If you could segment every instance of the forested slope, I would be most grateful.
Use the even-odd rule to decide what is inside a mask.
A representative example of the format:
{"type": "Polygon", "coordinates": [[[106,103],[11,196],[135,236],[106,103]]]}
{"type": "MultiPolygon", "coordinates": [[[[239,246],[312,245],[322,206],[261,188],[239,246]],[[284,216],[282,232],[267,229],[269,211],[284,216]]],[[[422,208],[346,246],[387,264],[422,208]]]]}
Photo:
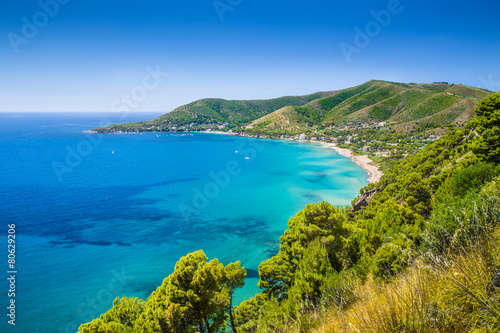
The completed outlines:
{"type": "Polygon", "coordinates": [[[231,293],[243,283],[245,272],[238,262],[224,266],[215,259],[209,262],[201,250],[181,258],[174,271],[146,301],[124,298],[116,300],[114,306],[100,318],[80,327],[80,332],[224,332],[304,332],[316,330],[323,332],[340,332],[370,330],[378,332],[410,331],[415,332],[491,332],[500,330],[499,276],[500,254],[500,166],[500,93],[495,93],[480,101],[475,110],[476,116],[462,129],[455,129],[439,140],[426,146],[421,152],[407,157],[390,168],[378,182],[361,189],[364,204],[352,207],[335,207],[325,202],[308,205],[288,221],[288,228],[280,239],[280,250],[275,256],[261,263],[259,270],[261,293],[232,309],[231,293]]]}
{"type": "Polygon", "coordinates": [[[482,89],[445,83],[423,84],[407,84],[373,80],[358,86],[337,91],[319,92],[304,96],[290,96],[267,100],[228,100],[213,98],[202,99],[180,107],[153,120],[134,123],[118,124],[93,130],[99,132],[196,131],[211,129],[234,130],[242,133],[268,135],[292,135],[301,131],[305,132],[327,130],[336,125],[354,121],[363,123],[386,122],[397,123],[402,131],[428,124],[443,126],[451,124],[461,127],[474,116],[474,107],[478,100],[487,96],[488,92],[482,89]]]}

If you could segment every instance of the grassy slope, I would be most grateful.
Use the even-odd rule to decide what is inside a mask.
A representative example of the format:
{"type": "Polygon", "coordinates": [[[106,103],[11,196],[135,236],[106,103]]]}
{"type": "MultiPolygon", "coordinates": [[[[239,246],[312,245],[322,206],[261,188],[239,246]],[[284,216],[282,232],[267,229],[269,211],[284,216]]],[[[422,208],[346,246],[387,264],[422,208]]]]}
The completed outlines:
{"type": "Polygon", "coordinates": [[[430,252],[415,260],[397,276],[382,282],[376,282],[370,277],[366,282],[356,281],[353,286],[352,303],[342,308],[333,306],[322,309],[320,325],[312,331],[320,333],[333,332],[358,332],[362,331],[381,332],[489,332],[499,331],[500,304],[498,300],[499,285],[494,282],[500,260],[500,228],[498,224],[498,215],[500,211],[500,177],[480,187],[473,209],[457,211],[449,207],[450,215],[464,228],[450,236],[450,247],[438,253],[430,252]]]}
{"type": "MultiPolygon", "coordinates": [[[[474,107],[478,100],[485,97],[489,92],[480,89],[458,85],[436,84],[425,84],[421,85],[393,83],[381,81],[370,81],[357,87],[335,92],[330,96],[312,101],[304,106],[317,111],[321,116],[316,125],[327,127],[334,124],[339,124],[352,121],[359,122],[378,122],[385,121],[398,124],[398,129],[405,131],[422,124],[430,123],[442,126],[453,124],[461,127],[474,116],[474,107]]],[[[279,129],[282,123],[287,123],[281,113],[276,124],[269,124],[269,117],[254,121],[253,126],[265,121],[267,128],[279,129]]]]}
{"type": "Polygon", "coordinates": [[[373,80],[355,87],[331,92],[320,92],[304,96],[291,96],[268,100],[231,101],[213,98],[199,100],[180,107],[151,121],[109,126],[98,130],[102,132],[127,131],[168,130],[173,126],[178,127],[193,124],[195,129],[205,128],[209,125],[227,123],[231,128],[249,124],[260,129],[293,133],[310,129],[316,126],[327,128],[332,125],[351,121],[362,122],[377,122],[386,121],[397,124],[399,130],[405,131],[426,123],[442,126],[453,124],[460,127],[474,116],[474,106],[478,100],[488,95],[488,91],[461,85],[435,84],[404,84],[373,80]],[[286,106],[301,106],[308,109],[295,109],[295,113],[286,106]],[[277,113],[270,117],[266,116],[273,113],[277,113]]]}
{"type": "Polygon", "coordinates": [[[317,110],[305,107],[287,106],[250,123],[249,126],[258,131],[266,131],[279,130],[291,134],[298,133],[310,130],[313,126],[319,122],[323,115],[317,110]]]}
{"type": "Polygon", "coordinates": [[[180,107],[151,121],[108,126],[104,128],[95,129],[100,132],[127,131],[148,131],[151,126],[154,126],[154,130],[165,129],[171,126],[186,126],[192,123],[197,126],[201,125],[218,124],[227,123],[231,126],[238,126],[252,121],[286,106],[298,106],[303,105],[313,100],[329,96],[332,92],[320,92],[309,95],[301,96],[290,96],[267,100],[237,100],[231,101],[213,98],[202,99],[180,107]]]}
{"type": "Polygon", "coordinates": [[[354,212],[349,223],[352,233],[346,244],[354,244],[355,252],[348,251],[356,264],[347,268],[355,272],[368,272],[368,282],[344,275],[337,282],[326,284],[318,303],[294,309],[284,301],[278,310],[271,309],[257,320],[257,325],[262,325],[271,318],[283,315],[275,326],[284,332],[309,331],[319,324],[318,332],[358,332],[363,331],[386,332],[491,332],[500,330],[500,307],[498,302],[500,283],[493,285],[494,276],[500,277],[500,225],[500,178],[492,165],[488,171],[477,172],[479,158],[470,150],[475,144],[474,127],[463,130],[453,130],[440,140],[428,145],[419,153],[409,156],[386,172],[378,183],[369,185],[360,192],[364,195],[375,192],[367,206],[354,212]],[[482,179],[492,179],[481,186],[482,179]],[[345,287],[354,294],[345,293],[345,287]]]}

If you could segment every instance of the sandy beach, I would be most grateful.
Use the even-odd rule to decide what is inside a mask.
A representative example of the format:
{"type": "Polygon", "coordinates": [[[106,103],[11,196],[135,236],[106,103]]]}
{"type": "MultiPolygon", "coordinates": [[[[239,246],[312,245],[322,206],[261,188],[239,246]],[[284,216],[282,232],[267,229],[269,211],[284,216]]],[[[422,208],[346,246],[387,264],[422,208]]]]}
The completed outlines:
{"type": "MultiPolygon", "coordinates": [[[[349,158],[355,163],[362,167],[368,174],[368,181],[371,183],[375,183],[379,181],[383,174],[379,169],[376,163],[371,160],[368,156],[364,155],[354,155],[352,150],[339,147],[332,143],[327,143],[319,141],[313,142],[307,141],[313,143],[320,144],[325,147],[336,151],[341,155],[349,158]]],[[[228,134],[227,132],[217,132],[220,134],[228,134]]],[[[242,135],[240,136],[246,137],[250,137],[252,136],[242,135]]],[[[284,139],[286,140],[297,141],[292,139],[284,139]]],[[[231,135],[238,135],[236,134],[229,134],[231,135]]]]}
{"type": "Polygon", "coordinates": [[[379,181],[383,174],[378,167],[368,156],[364,155],[354,155],[352,151],[349,149],[340,148],[333,144],[329,143],[323,143],[324,147],[332,149],[339,153],[339,154],[350,158],[354,162],[360,166],[367,171],[369,175],[368,179],[370,183],[375,183],[379,181]]]}

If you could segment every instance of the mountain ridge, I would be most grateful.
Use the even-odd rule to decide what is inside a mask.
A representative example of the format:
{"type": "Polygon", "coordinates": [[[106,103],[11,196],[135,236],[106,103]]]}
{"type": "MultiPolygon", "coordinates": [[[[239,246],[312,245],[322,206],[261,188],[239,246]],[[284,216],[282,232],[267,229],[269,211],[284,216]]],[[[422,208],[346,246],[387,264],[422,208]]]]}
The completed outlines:
{"type": "Polygon", "coordinates": [[[461,127],[474,116],[474,107],[478,100],[486,96],[491,92],[479,88],[445,83],[420,84],[410,83],[399,83],[377,80],[372,80],[357,86],[334,91],[325,91],[299,96],[285,96],[273,99],[251,100],[228,100],[217,98],[204,98],[179,107],[170,112],[150,121],[112,125],[92,130],[103,133],[124,132],[172,131],[235,130],[245,133],[248,129],[270,135],[274,131],[293,134],[299,131],[314,132],[333,128],[337,125],[352,122],[366,123],[387,122],[398,124],[398,129],[404,131],[426,124],[441,126],[452,124],[461,127]]]}

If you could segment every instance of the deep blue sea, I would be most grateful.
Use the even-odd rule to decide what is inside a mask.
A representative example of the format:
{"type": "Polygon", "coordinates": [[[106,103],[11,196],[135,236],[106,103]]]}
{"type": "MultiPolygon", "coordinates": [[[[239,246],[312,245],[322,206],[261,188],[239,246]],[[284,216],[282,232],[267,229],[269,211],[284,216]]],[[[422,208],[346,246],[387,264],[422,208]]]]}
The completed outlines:
{"type": "Polygon", "coordinates": [[[326,200],[335,205],[347,205],[367,183],[367,173],[350,160],[318,145],[274,140],[259,140],[206,133],[186,134],[148,133],[140,134],[90,134],[85,131],[104,124],[153,119],[157,115],[147,114],[43,114],[24,114],[0,113],[0,248],[1,271],[0,298],[2,311],[0,332],[76,332],[80,324],[92,320],[110,308],[115,297],[130,296],[145,298],[171,273],[178,259],[190,252],[203,248],[209,259],[217,258],[225,264],[239,259],[248,271],[245,287],[237,291],[236,302],[249,298],[259,291],[257,287],[259,263],[275,254],[279,247],[279,237],[287,227],[287,220],[307,204],[326,200]],[[9,224],[15,224],[16,237],[15,312],[15,326],[7,324],[9,299],[7,236],[9,224]]]}

